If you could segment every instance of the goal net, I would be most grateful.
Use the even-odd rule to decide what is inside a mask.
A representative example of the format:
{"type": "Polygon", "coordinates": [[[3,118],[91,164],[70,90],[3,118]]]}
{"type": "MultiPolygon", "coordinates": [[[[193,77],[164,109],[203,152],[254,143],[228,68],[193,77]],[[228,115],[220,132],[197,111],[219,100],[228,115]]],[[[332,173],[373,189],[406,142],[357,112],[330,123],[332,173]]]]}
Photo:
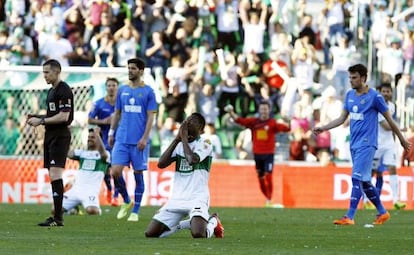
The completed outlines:
{"type": "MultiPolygon", "coordinates": [[[[43,148],[44,126],[35,127],[26,126],[26,115],[31,114],[45,114],[47,93],[51,86],[45,82],[41,66],[1,66],[0,71],[0,123],[1,127],[0,138],[0,182],[10,180],[11,183],[43,183],[45,180],[37,181],[43,170],[43,148]]],[[[71,148],[86,148],[88,129],[88,114],[93,102],[106,94],[105,82],[108,77],[113,77],[119,80],[121,84],[126,84],[128,80],[127,68],[62,67],[61,79],[69,84],[74,94],[74,119],[70,127],[72,135],[71,148]]],[[[145,69],[144,82],[149,85],[155,86],[154,80],[150,74],[150,69],[145,69]]],[[[77,162],[68,160],[66,169],[77,169],[77,162]]],[[[37,194],[45,193],[38,189],[37,194]]],[[[38,185],[36,189],[43,188],[38,185]]]]}

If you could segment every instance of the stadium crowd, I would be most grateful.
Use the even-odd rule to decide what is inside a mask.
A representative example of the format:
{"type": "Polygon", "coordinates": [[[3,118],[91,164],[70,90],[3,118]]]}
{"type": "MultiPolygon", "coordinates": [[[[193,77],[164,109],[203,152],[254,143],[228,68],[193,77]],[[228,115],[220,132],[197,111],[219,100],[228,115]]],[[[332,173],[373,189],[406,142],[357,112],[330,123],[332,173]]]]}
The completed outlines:
{"type": "MultiPolygon", "coordinates": [[[[291,130],[288,141],[289,160],[311,159],[328,162],[332,159],[349,161],[347,124],[313,137],[310,128],[316,123],[329,123],[342,109],[342,97],[349,86],[347,67],[358,62],[371,62],[364,53],[373,45],[374,58],[373,87],[385,82],[406,88],[404,97],[408,100],[414,96],[413,64],[414,60],[414,8],[412,0],[397,1],[373,0],[358,1],[336,0],[325,0],[323,9],[315,16],[308,12],[306,0],[91,0],[2,0],[0,6],[0,65],[39,65],[48,59],[56,59],[64,66],[125,67],[127,59],[134,57],[144,58],[156,81],[162,81],[160,93],[162,101],[159,107],[156,129],[163,134],[171,134],[190,113],[198,110],[205,117],[211,134],[224,129],[234,133],[231,144],[238,158],[251,158],[250,144],[237,137],[241,131],[224,110],[225,105],[232,104],[240,116],[256,115],[258,102],[264,99],[271,101],[273,114],[277,118],[282,116],[291,118],[291,130]],[[322,82],[322,73],[327,76],[322,82]]],[[[0,117],[6,128],[1,138],[0,154],[23,154],[19,147],[23,137],[18,134],[24,132],[12,110],[13,98],[3,96],[0,117]],[[19,140],[14,146],[3,146],[14,141],[19,140]]],[[[216,158],[227,157],[219,147],[225,138],[219,136],[215,151],[216,158]]],[[[250,137],[243,132],[243,137],[250,137]]]]}

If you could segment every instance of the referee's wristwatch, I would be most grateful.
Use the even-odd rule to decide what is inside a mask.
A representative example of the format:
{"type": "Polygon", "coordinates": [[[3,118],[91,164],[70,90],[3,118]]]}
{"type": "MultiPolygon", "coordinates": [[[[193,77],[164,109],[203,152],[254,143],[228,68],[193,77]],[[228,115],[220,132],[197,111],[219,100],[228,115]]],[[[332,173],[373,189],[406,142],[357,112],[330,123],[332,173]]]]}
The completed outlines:
{"type": "Polygon", "coordinates": [[[45,125],[45,119],[46,118],[42,117],[40,123],[41,125],[45,125]]]}

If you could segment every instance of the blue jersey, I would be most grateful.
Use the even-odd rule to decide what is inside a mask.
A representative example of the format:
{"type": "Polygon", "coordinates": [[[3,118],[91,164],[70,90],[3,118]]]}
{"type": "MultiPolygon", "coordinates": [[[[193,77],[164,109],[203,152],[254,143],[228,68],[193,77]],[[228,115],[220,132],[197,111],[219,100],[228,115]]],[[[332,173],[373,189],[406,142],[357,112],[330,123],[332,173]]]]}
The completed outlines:
{"type": "Polygon", "coordinates": [[[148,116],[148,111],[157,111],[157,105],[154,92],[151,87],[146,85],[135,88],[126,85],[119,88],[117,95],[115,109],[121,111],[121,118],[116,131],[116,142],[128,144],[137,144],[143,135],[144,134],[148,116]]]}
{"type": "MultiPolygon", "coordinates": [[[[105,101],[105,98],[101,98],[94,103],[92,108],[90,112],[89,113],[89,118],[93,118],[104,119],[110,116],[114,111],[114,105],[111,105],[109,102],[105,101]]],[[[110,128],[110,124],[106,125],[99,125],[102,135],[102,139],[106,149],[110,151],[110,147],[108,144],[108,133],[110,128]]]]}
{"type": "Polygon", "coordinates": [[[355,90],[348,91],[345,98],[344,109],[349,112],[350,118],[350,148],[353,149],[370,146],[377,148],[378,126],[378,113],[383,113],[388,111],[388,107],[382,95],[370,88],[367,93],[364,93],[358,96],[355,90]]]}

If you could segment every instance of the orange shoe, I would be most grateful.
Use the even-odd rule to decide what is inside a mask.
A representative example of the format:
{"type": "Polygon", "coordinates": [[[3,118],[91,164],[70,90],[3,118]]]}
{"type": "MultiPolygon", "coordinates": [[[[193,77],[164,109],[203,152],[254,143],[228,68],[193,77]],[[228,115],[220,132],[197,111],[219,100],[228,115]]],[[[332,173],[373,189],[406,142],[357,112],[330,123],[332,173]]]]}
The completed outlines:
{"type": "Polygon", "coordinates": [[[116,198],[112,198],[110,204],[112,205],[110,206],[116,207],[120,206],[119,205],[118,199],[116,198]]]}
{"type": "Polygon", "coordinates": [[[381,225],[386,222],[386,221],[390,219],[390,215],[389,212],[386,212],[386,213],[379,215],[378,214],[376,220],[371,224],[377,225],[381,225]]]}
{"type": "Polygon", "coordinates": [[[353,225],[355,224],[354,220],[349,218],[350,217],[344,216],[342,218],[335,220],[332,222],[336,225],[353,225]]]}
{"type": "Polygon", "coordinates": [[[108,204],[110,204],[112,199],[112,195],[111,191],[108,190],[106,193],[106,200],[108,204]]]}
{"type": "Polygon", "coordinates": [[[214,234],[216,237],[217,238],[223,238],[224,236],[224,228],[219,218],[217,213],[213,213],[211,216],[211,217],[215,217],[217,221],[217,225],[214,229],[214,234]]]}

